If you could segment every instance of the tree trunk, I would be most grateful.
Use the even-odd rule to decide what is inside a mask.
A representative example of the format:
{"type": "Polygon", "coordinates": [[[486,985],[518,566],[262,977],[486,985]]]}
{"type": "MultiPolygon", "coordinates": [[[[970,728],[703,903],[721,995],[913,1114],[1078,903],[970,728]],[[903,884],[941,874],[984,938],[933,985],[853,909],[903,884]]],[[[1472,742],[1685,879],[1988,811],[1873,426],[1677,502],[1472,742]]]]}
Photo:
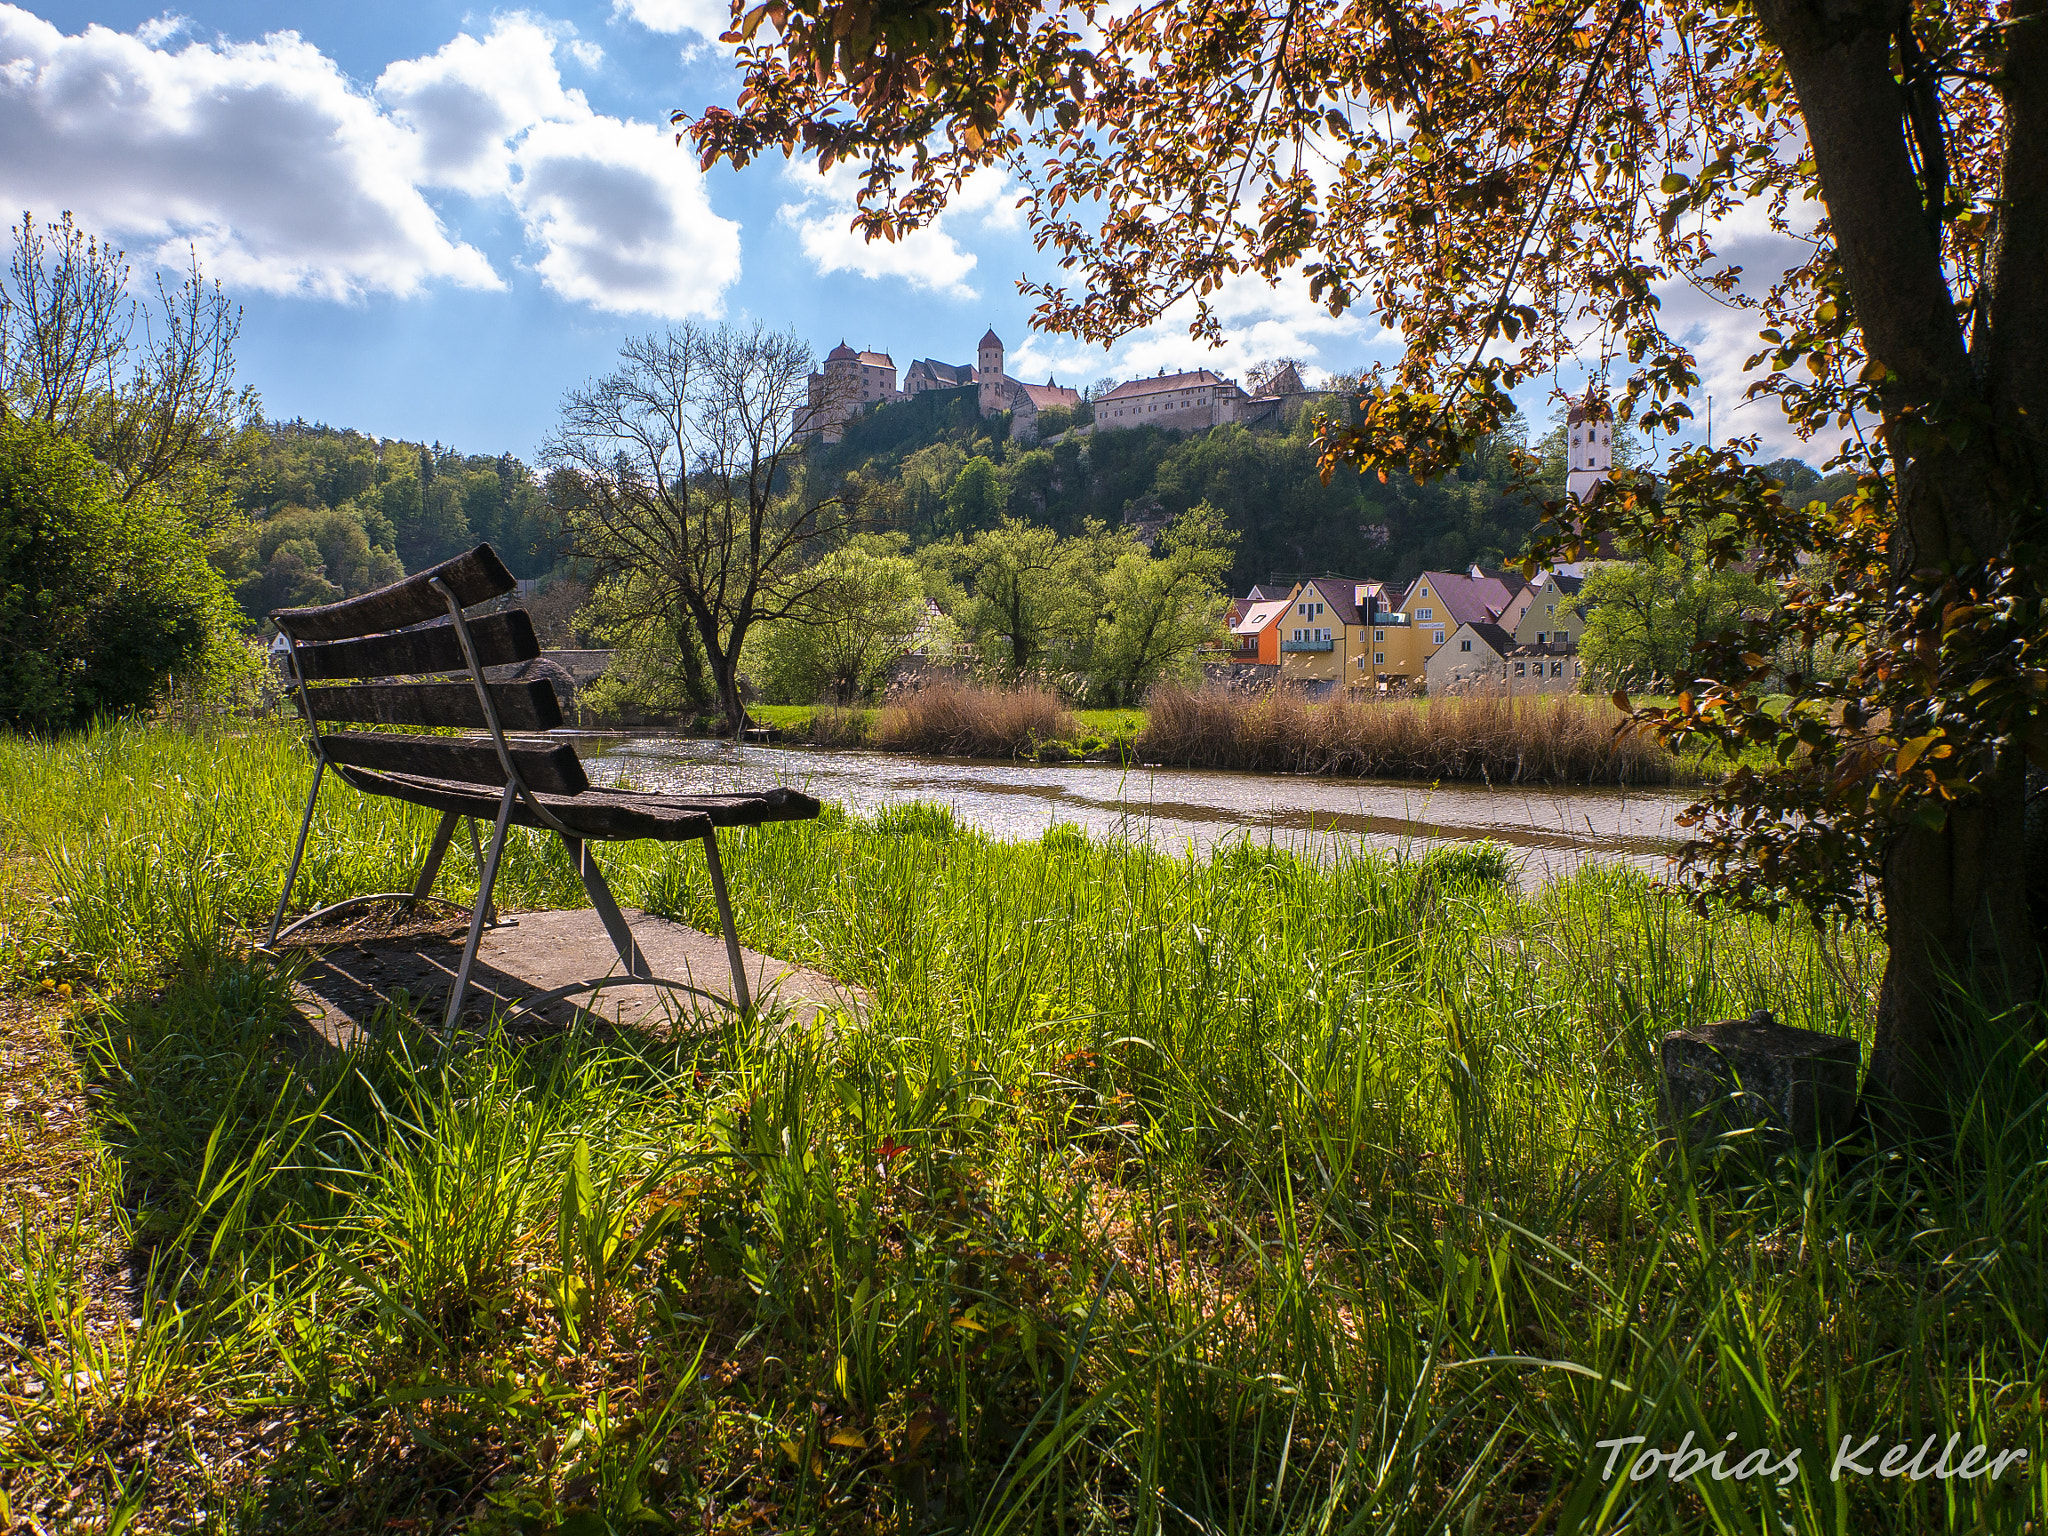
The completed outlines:
{"type": "MultiPolygon", "coordinates": [[[[2048,157],[2048,40],[2042,0],[2019,0],[2007,67],[2002,226],[1982,307],[1990,343],[1975,357],[1967,348],[1907,146],[1904,93],[1891,68],[1892,43],[1909,14],[1902,0],[1758,0],[1758,17],[1784,56],[1801,107],[1842,269],[1869,356],[1891,371],[1882,402],[1896,469],[1897,522],[1890,556],[1897,574],[1947,562],[1961,568],[1994,555],[2037,523],[2048,462],[2048,380],[2041,371],[2044,321],[2043,163],[2048,157]],[[1916,456],[1895,433],[1901,413],[1925,406],[1957,413],[1970,404],[1986,408],[1999,428],[1916,456]]],[[[1957,985],[1995,1008],[2039,994],[2038,939],[2028,915],[2024,859],[2025,771],[2017,750],[2009,750],[1974,801],[1954,808],[1941,830],[1908,827],[1890,850],[1882,880],[1889,954],[1864,1095],[1872,1119],[1890,1135],[1938,1133],[1975,1057],[1957,985]]]]}

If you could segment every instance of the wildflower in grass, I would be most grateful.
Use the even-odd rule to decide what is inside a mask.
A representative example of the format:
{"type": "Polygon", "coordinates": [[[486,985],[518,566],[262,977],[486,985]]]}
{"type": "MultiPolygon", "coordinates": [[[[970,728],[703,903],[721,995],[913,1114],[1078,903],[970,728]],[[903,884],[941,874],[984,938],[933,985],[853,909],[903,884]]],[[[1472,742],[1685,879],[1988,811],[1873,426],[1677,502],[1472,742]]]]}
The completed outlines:
{"type": "Polygon", "coordinates": [[[910,1150],[909,1146],[898,1142],[891,1136],[885,1139],[876,1149],[876,1154],[882,1160],[878,1167],[885,1169],[893,1162],[895,1158],[910,1150]]]}

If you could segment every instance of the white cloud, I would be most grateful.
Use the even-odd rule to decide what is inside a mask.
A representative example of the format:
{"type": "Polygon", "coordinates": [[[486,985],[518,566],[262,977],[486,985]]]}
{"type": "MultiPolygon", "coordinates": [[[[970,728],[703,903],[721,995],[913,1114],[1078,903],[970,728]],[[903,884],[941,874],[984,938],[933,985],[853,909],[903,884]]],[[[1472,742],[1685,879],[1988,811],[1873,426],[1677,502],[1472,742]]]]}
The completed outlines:
{"type": "Polygon", "coordinates": [[[423,183],[479,194],[505,191],[509,184],[514,140],[540,122],[588,119],[592,114],[581,92],[564,89],[555,60],[555,32],[522,15],[500,19],[485,39],[460,34],[433,55],[391,63],[377,81],[376,94],[390,109],[394,119],[412,130],[419,156],[417,174],[423,183]]]}
{"type": "Polygon", "coordinates": [[[575,123],[540,123],[524,136],[516,157],[521,176],[510,193],[531,239],[546,249],[536,268],[550,287],[565,297],[608,311],[652,313],[670,318],[720,313],[723,291],[738,279],[740,267],[739,225],[713,213],[694,162],[677,152],[663,128],[593,115],[575,123]]]}
{"type": "Polygon", "coordinates": [[[601,66],[605,57],[604,49],[597,44],[581,40],[572,40],[567,43],[568,50],[581,66],[589,70],[595,70],[601,66]]]}
{"type": "Polygon", "coordinates": [[[715,39],[731,28],[730,7],[722,0],[614,0],[612,15],[616,18],[629,19],[650,30],[667,34],[694,32],[707,39],[715,39]]]}
{"type": "Polygon", "coordinates": [[[973,252],[961,249],[952,232],[964,218],[974,218],[982,231],[1010,232],[1022,227],[1013,192],[999,171],[981,172],[970,178],[938,220],[896,241],[868,241],[851,227],[861,170],[847,161],[820,175],[803,162],[790,162],[783,179],[797,190],[800,201],[781,205],[779,219],[797,232],[801,246],[817,273],[849,272],[872,279],[895,278],[918,290],[934,292],[959,301],[979,297],[979,290],[966,280],[979,261],[973,252]]]}
{"type": "Polygon", "coordinates": [[[148,46],[158,47],[178,36],[190,32],[193,26],[191,18],[166,10],[157,17],[142,23],[135,29],[135,35],[148,46]]]}
{"type": "Polygon", "coordinates": [[[505,287],[487,257],[448,228],[421,189],[444,188],[516,210],[535,252],[530,266],[556,294],[601,310],[673,316],[716,313],[739,271],[738,226],[712,212],[695,161],[674,148],[664,127],[600,115],[559,77],[558,48],[594,65],[603,50],[577,43],[570,28],[517,12],[499,16],[485,36],[459,35],[432,55],[391,63],[370,92],[355,85],[318,49],[290,31],[252,43],[189,44],[174,53],[156,45],[183,25],[168,15],[127,35],[94,26],[73,37],[12,4],[0,6],[0,205],[50,216],[71,209],[85,227],[128,242],[149,242],[157,259],[182,264],[185,244],[195,246],[208,273],[232,287],[334,299],[411,294],[436,281],[488,289],[505,287]]]}
{"type": "Polygon", "coordinates": [[[196,245],[208,272],[234,287],[342,298],[373,292],[408,294],[434,279],[490,289],[501,282],[481,252],[451,237],[409,177],[413,154],[405,134],[350,85],[331,61],[292,32],[276,33],[259,43],[213,46],[193,43],[174,54],[97,26],[73,37],[15,6],[0,7],[0,205],[51,213],[68,208],[90,229],[155,244],[157,258],[181,265],[186,242],[196,245]]]}

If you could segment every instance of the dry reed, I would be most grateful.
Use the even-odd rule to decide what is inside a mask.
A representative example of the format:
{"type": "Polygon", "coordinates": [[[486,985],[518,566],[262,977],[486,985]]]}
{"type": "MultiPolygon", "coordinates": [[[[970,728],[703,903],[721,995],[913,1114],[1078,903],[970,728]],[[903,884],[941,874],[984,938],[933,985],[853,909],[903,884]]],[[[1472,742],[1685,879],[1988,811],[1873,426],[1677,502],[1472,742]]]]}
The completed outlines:
{"type": "Polygon", "coordinates": [[[1342,776],[1568,784],[1662,784],[1677,777],[1678,759],[1655,742],[1616,727],[1622,723],[1609,702],[1580,696],[1521,698],[1471,694],[1426,701],[1337,700],[1312,706],[1295,691],[1277,688],[1263,697],[1162,686],[1147,701],[1147,726],[1134,744],[1142,759],[1164,765],[1313,773],[1342,776]]]}
{"type": "Polygon", "coordinates": [[[1039,742],[1074,738],[1080,731],[1079,721],[1053,691],[1040,687],[995,690],[943,680],[890,701],[880,712],[871,733],[874,744],[885,749],[943,755],[1007,758],[1030,753],[1039,742]]]}

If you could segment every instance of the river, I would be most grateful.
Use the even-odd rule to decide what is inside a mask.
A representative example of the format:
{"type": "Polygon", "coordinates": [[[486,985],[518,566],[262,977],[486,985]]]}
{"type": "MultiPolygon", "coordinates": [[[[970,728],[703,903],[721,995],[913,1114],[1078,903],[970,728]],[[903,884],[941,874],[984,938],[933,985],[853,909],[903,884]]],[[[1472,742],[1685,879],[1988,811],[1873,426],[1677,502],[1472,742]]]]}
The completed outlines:
{"type": "Polygon", "coordinates": [[[1166,851],[1205,850],[1220,840],[1249,833],[1322,855],[1346,846],[1415,853],[1441,842],[1495,840],[1514,848],[1528,886],[1591,862],[1622,862],[1661,874],[1681,833],[1673,818],[1692,796],[1687,790],[1428,784],[1206,770],[1125,768],[1095,764],[1015,764],[861,751],[745,746],[701,739],[631,736],[593,739],[586,755],[594,781],[676,792],[707,792],[785,784],[859,813],[915,799],[947,804],[961,822],[1004,839],[1033,839],[1057,823],[1071,824],[1094,838],[1139,837],[1166,851]]]}

